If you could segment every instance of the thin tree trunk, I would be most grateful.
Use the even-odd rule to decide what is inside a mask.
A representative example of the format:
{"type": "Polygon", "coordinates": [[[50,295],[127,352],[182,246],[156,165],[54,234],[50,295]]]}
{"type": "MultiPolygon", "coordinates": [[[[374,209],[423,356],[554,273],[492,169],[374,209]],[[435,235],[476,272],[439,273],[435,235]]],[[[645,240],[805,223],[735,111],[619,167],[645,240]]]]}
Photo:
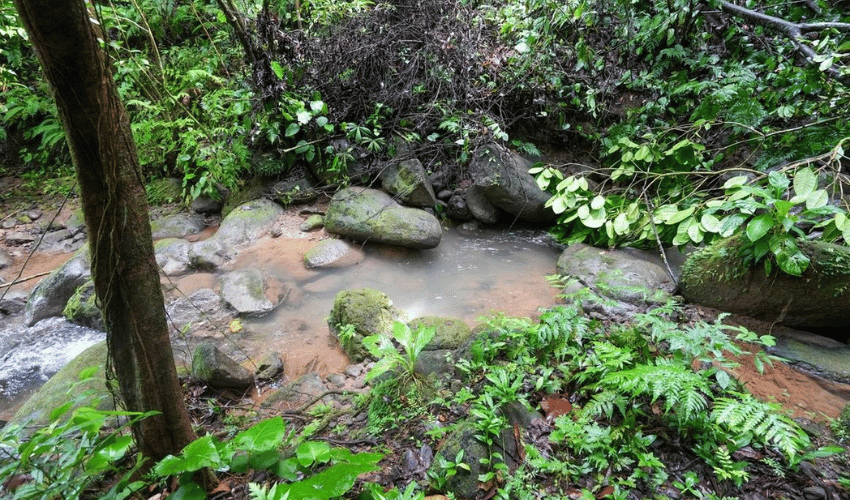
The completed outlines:
{"type": "Polygon", "coordinates": [[[98,299],[106,321],[109,356],[126,408],[132,411],[159,411],[161,415],[145,419],[132,428],[140,452],[156,460],[179,451],[194,438],[175,368],[152,241],[143,179],[126,112],[119,98],[113,78],[98,40],[98,33],[83,0],[15,0],[15,5],[35,47],[45,75],[52,87],[77,173],[92,258],[92,273],[98,299]]]}

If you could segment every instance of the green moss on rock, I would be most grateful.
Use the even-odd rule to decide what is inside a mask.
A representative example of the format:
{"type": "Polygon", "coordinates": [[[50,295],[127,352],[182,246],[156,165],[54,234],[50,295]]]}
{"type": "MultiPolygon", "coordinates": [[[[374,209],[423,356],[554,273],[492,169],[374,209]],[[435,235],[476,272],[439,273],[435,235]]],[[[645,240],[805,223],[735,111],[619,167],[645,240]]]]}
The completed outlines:
{"type": "Polygon", "coordinates": [[[367,336],[381,333],[390,334],[394,322],[402,317],[402,312],[395,308],[387,295],[380,291],[368,288],[352,290],[342,290],[337,295],[328,322],[332,334],[337,337],[341,346],[353,363],[361,362],[371,356],[362,344],[362,339],[367,336]],[[353,326],[353,331],[344,329],[345,324],[353,326]]]}

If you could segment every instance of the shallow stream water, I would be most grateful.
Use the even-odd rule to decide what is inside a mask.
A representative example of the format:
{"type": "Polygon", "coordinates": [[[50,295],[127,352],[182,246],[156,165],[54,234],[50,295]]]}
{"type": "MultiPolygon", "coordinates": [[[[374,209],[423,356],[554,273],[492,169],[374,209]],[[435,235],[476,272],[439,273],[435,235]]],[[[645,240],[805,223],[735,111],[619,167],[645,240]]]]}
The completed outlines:
{"type": "MultiPolygon", "coordinates": [[[[301,260],[304,252],[316,243],[317,236],[294,238],[263,238],[241,250],[237,258],[218,273],[198,273],[166,281],[167,295],[190,294],[199,288],[217,288],[217,275],[231,270],[255,267],[280,280],[295,285],[282,305],[263,317],[242,319],[242,330],[231,334],[226,325],[216,325],[210,335],[240,362],[255,362],[270,352],[279,352],[284,359],[288,378],[310,370],[322,373],[341,371],[348,362],[329,332],[326,320],[331,310],[335,295],[341,290],[368,287],[385,292],[410,319],[428,315],[455,316],[472,324],[495,311],[517,316],[534,316],[538,308],[555,304],[557,291],[547,283],[545,276],[554,273],[559,248],[546,233],[538,230],[503,230],[485,229],[464,232],[454,228],[446,231],[439,247],[429,250],[410,250],[396,247],[368,244],[361,247],[366,256],[361,263],[343,269],[307,270],[301,260]]],[[[30,329],[16,323],[0,327],[0,414],[20,404],[24,398],[78,353],[104,337],[100,332],[71,325],[60,319],[44,320],[30,329]]],[[[192,344],[174,341],[177,357],[187,363],[192,344]]]]}

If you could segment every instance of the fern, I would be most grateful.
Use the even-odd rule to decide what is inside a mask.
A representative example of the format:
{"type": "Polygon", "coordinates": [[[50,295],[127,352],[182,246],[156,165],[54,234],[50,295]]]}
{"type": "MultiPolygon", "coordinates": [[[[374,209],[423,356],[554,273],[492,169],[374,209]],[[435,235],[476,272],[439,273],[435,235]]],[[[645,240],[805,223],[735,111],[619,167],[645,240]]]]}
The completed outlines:
{"type": "Polygon", "coordinates": [[[688,367],[673,360],[659,358],[654,365],[639,365],[632,369],[610,373],[601,380],[600,385],[613,390],[619,390],[635,396],[651,396],[653,402],[663,399],[665,413],[675,413],[681,421],[689,421],[695,413],[707,407],[706,395],[710,393],[710,386],[706,378],[694,372],[688,367]]]}
{"type": "Polygon", "coordinates": [[[807,434],[789,417],[781,413],[778,405],[761,401],[748,394],[740,393],[733,393],[738,398],[726,397],[720,397],[715,400],[711,418],[718,426],[725,426],[731,433],[741,435],[751,435],[762,443],[772,445],[782,452],[792,464],[796,459],[811,444],[807,434]]]}

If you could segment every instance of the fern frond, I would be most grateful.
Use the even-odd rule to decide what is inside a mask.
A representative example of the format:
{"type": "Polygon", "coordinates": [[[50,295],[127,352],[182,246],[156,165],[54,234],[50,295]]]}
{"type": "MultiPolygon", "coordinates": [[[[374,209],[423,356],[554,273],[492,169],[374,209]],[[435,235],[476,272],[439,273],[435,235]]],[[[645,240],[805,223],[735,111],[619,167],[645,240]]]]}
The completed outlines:
{"type": "Polygon", "coordinates": [[[714,401],[714,406],[711,417],[716,424],[724,426],[736,434],[751,434],[765,445],[772,445],[782,452],[791,462],[811,444],[807,434],[789,417],[781,413],[777,405],[761,401],[748,394],[736,394],[739,399],[726,397],[718,398],[714,401]]]}
{"type": "Polygon", "coordinates": [[[674,412],[683,421],[690,420],[695,413],[706,408],[707,404],[706,395],[710,393],[710,386],[706,379],[694,372],[688,367],[670,360],[658,359],[655,365],[639,365],[632,369],[610,373],[604,377],[600,383],[603,387],[628,393],[634,396],[651,396],[653,402],[664,399],[664,409],[666,413],[674,412]]]}

